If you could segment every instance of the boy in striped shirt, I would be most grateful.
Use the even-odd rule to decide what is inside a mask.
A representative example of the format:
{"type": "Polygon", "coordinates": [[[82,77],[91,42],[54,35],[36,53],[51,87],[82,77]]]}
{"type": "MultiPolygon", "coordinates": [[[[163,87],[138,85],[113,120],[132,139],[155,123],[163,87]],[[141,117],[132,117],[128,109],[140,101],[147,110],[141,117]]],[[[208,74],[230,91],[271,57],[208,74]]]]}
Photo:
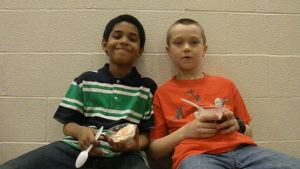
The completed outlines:
{"type": "Polygon", "coordinates": [[[8,162],[0,167],[5,169],[18,168],[38,169],[53,168],[67,169],[75,167],[75,161],[80,152],[88,148],[91,143],[94,146],[89,153],[89,157],[86,163],[80,168],[121,169],[144,169],[148,168],[145,160],[145,156],[142,150],[148,146],[149,142],[149,129],[153,127],[152,99],[157,86],[152,79],[141,76],[133,65],[135,59],[141,56],[143,52],[145,40],[145,33],[142,24],[134,17],[130,15],[121,15],[111,20],[106,26],[103,36],[102,45],[103,49],[109,57],[109,63],[105,64],[102,68],[94,72],[90,71],[86,72],[75,78],[53,117],[64,125],[63,132],[67,137],[60,141],[55,142],[26,154],[8,162]],[[134,139],[130,144],[120,143],[115,143],[109,138],[103,136],[109,128],[122,123],[132,123],[138,125],[134,139]],[[97,131],[102,126],[104,127],[103,134],[98,141],[94,139],[95,135],[97,131]]]}

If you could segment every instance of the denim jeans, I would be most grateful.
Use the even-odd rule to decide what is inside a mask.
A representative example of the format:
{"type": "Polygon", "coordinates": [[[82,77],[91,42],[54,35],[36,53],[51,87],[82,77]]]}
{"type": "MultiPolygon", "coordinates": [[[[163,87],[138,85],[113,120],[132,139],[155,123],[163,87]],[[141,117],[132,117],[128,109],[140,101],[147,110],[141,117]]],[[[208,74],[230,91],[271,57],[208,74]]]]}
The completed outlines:
{"type": "Polygon", "coordinates": [[[300,159],[295,158],[282,153],[263,148],[258,146],[246,145],[242,145],[234,150],[229,152],[217,154],[207,154],[193,155],[188,157],[182,161],[178,168],[179,169],[300,169],[300,159]]]}
{"type": "MultiPolygon", "coordinates": [[[[7,162],[0,166],[0,169],[75,169],[75,163],[76,159],[80,152],[81,151],[68,145],[60,141],[55,142],[42,147],[20,156],[7,162]]],[[[127,154],[116,157],[101,158],[97,157],[89,157],[85,164],[80,168],[83,169],[143,169],[148,169],[145,164],[144,160],[137,154],[127,154]]]]}

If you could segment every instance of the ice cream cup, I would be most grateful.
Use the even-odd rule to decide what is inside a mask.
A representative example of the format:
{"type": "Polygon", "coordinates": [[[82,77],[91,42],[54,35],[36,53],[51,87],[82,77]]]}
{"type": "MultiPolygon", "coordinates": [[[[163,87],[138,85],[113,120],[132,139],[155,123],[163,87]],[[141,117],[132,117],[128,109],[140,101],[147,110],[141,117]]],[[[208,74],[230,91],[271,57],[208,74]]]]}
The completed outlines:
{"type": "Polygon", "coordinates": [[[123,142],[128,144],[132,142],[135,135],[136,130],[137,126],[137,125],[129,123],[122,123],[124,124],[117,125],[109,129],[106,134],[109,137],[116,143],[123,142]]]}

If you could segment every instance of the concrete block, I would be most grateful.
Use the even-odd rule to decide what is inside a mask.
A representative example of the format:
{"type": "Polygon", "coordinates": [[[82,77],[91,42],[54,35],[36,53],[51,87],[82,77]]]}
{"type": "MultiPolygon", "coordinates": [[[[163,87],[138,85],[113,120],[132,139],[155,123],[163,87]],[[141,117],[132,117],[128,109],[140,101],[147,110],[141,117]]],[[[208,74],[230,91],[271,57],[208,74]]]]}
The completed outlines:
{"type": "Polygon", "coordinates": [[[205,31],[207,41],[208,49],[207,53],[209,54],[213,53],[218,54],[228,53],[229,48],[233,46],[229,45],[231,44],[231,40],[232,40],[229,33],[228,32],[228,23],[229,17],[228,13],[216,13],[210,12],[192,11],[194,12],[189,12],[189,17],[199,22],[202,26],[205,31]]]}
{"type": "Polygon", "coordinates": [[[296,0],[283,0],[285,1],[279,0],[268,0],[268,12],[273,13],[286,13],[299,14],[300,12],[300,2],[296,0]]]}
{"type": "Polygon", "coordinates": [[[269,45],[265,35],[269,33],[266,30],[267,22],[269,22],[265,19],[267,19],[266,15],[260,14],[229,14],[228,19],[228,27],[227,29],[229,36],[227,39],[228,47],[228,53],[241,54],[266,54],[268,47],[269,49],[269,45]]]}
{"type": "Polygon", "coordinates": [[[90,70],[96,71],[104,66],[104,64],[109,63],[109,58],[106,54],[102,53],[100,54],[93,54],[91,55],[92,59],[92,69],[90,70]]]}
{"type": "Polygon", "coordinates": [[[300,50],[299,46],[300,42],[300,16],[298,15],[286,15],[282,14],[284,15],[268,15],[265,22],[267,23],[264,31],[263,29],[261,30],[265,33],[261,36],[267,41],[265,41],[267,48],[266,52],[269,54],[280,55],[298,55],[300,54],[300,50]]]}
{"type": "Polygon", "coordinates": [[[166,39],[166,33],[169,26],[174,22],[180,18],[187,17],[188,15],[189,14],[180,11],[172,12],[165,12],[157,11],[159,12],[154,12],[144,11],[146,12],[138,13],[137,12],[136,17],[140,19],[141,23],[142,22],[145,29],[146,35],[145,52],[148,53],[165,53],[166,39]]]}
{"type": "Polygon", "coordinates": [[[62,1],[50,0],[44,1],[26,0],[4,0],[7,2],[2,6],[6,9],[28,10],[29,9],[74,9],[85,9],[92,8],[94,0],[74,0],[62,1]]]}
{"type": "Polygon", "coordinates": [[[205,56],[201,62],[201,66],[203,67],[203,71],[208,74],[225,77],[233,81],[239,90],[241,94],[244,98],[253,97],[257,97],[261,98],[264,97],[268,97],[269,93],[268,92],[268,57],[263,55],[218,55],[210,54],[205,56]]]}
{"type": "Polygon", "coordinates": [[[91,58],[89,55],[81,54],[17,54],[9,54],[5,56],[4,72],[5,76],[6,94],[12,96],[64,96],[72,80],[83,72],[91,69],[91,58]]]}
{"type": "Polygon", "coordinates": [[[254,12],[265,12],[267,8],[267,0],[256,0],[252,1],[244,0],[188,0],[184,1],[186,9],[189,10],[193,10],[212,11],[225,11],[254,12]]]}
{"type": "Polygon", "coordinates": [[[300,95],[300,85],[299,87],[300,81],[300,57],[296,56],[281,56],[279,57],[270,57],[269,70],[269,81],[268,79],[269,84],[270,96],[273,97],[285,98],[286,97],[299,97],[300,95]]]}
{"type": "Polygon", "coordinates": [[[0,124],[0,142],[26,142],[37,141],[41,142],[46,140],[46,122],[47,100],[40,98],[0,98],[1,115],[3,120],[0,124]]]}
{"type": "Polygon", "coordinates": [[[4,59],[5,55],[0,54],[0,96],[4,96],[6,93],[6,89],[5,85],[4,81],[5,83],[4,68],[4,59]]]}
{"type": "Polygon", "coordinates": [[[271,99],[265,98],[260,99],[258,98],[251,99],[246,99],[247,107],[248,105],[248,110],[253,120],[251,123],[253,130],[253,136],[256,141],[291,141],[300,140],[300,128],[298,111],[300,108],[300,100],[291,98],[269,98],[271,99]]]}
{"type": "Polygon", "coordinates": [[[54,115],[60,103],[62,98],[50,98],[48,99],[47,112],[47,142],[52,142],[60,140],[66,136],[63,133],[63,124],[60,123],[53,118],[54,115]]]}

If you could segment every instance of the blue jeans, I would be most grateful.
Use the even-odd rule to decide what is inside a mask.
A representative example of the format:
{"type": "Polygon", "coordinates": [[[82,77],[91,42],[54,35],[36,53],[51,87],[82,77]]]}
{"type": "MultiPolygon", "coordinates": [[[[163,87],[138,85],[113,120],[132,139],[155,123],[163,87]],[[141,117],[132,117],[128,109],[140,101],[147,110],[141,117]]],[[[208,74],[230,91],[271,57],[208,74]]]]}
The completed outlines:
{"type": "Polygon", "coordinates": [[[247,145],[242,145],[234,150],[229,152],[217,154],[207,154],[193,155],[188,157],[182,161],[178,168],[179,169],[300,169],[300,159],[295,158],[282,153],[277,152],[257,146],[247,145]]]}
{"type": "MultiPolygon", "coordinates": [[[[68,145],[60,141],[52,143],[27,153],[7,162],[0,166],[0,169],[75,169],[75,162],[77,157],[80,152],[81,151],[68,145]]],[[[127,154],[117,157],[104,158],[94,157],[89,157],[85,164],[80,168],[83,169],[143,169],[148,169],[145,164],[144,160],[137,154],[127,154]]]]}

